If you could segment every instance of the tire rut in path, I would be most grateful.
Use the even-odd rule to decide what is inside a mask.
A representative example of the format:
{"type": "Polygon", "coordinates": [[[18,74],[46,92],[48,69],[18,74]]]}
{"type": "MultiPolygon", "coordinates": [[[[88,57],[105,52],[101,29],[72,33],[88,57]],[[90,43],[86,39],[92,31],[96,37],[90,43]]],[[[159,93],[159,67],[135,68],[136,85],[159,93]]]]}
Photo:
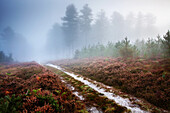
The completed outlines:
{"type": "Polygon", "coordinates": [[[118,104],[127,108],[128,109],[130,109],[132,113],[147,113],[149,112],[141,109],[140,108],[138,105],[134,104],[127,98],[123,98],[119,96],[114,94],[107,91],[103,88],[98,86],[91,82],[90,82],[86,79],[84,78],[86,77],[81,77],[72,73],[66,71],[60,67],[52,64],[46,64],[47,66],[55,68],[74,78],[74,79],[79,81],[90,87],[99,93],[102,94],[106,97],[111,100],[113,100],[118,104]]]}

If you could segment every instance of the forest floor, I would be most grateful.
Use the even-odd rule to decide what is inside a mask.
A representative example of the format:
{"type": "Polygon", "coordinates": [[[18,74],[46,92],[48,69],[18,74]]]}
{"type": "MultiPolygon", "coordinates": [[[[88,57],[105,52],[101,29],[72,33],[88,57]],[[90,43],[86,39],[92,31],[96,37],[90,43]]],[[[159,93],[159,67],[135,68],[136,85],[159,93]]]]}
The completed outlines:
{"type": "Polygon", "coordinates": [[[134,97],[141,98],[138,100],[143,100],[138,102],[133,102],[142,108],[144,110],[152,112],[168,112],[164,110],[170,110],[169,106],[170,104],[170,100],[169,102],[170,96],[170,91],[169,87],[170,79],[169,80],[170,72],[170,59],[144,59],[140,58],[134,59],[111,58],[106,57],[102,58],[95,58],[87,59],[89,58],[83,59],[62,60],[58,61],[52,62],[49,63],[57,65],[63,68],[68,72],[73,72],[81,76],[86,77],[92,80],[93,81],[97,81],[104,84],[109,86],[115,89],[113,93],[119,95],[122,97],[129,98],[130,101],[131,99],[131,95],[136,96],[134,97]]]}

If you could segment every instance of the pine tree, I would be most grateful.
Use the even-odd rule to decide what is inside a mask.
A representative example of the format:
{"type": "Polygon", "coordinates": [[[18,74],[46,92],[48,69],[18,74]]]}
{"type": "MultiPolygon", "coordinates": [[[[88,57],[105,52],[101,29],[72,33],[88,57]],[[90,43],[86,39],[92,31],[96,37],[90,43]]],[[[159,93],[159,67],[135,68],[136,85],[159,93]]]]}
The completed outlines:
{"type": "Polygon", "coordinates": [[[137,55],[137,50],[135,46],[133,46],[130,44],[130,40],[127,39],[127,37],[120,43],[119,44],[118,48],[121,56],[125,58],[132,57],[137,55]]]}
{"type": "Polygon", "coordinates": [[[88,39],[90,35],[91,27],[91,23],[93,19],[92,18],[92,11],[89,7],[88,4],[86,4],[84,5],[82,10],[80,10],[81,14],[79,18],[80,20],[80,33],[83,38],[82,42],[83,41],[84,41],[86,46],[88,43],[89,45],[88,39]]]}
{"type": "Polygon", "coordinates": [[[3,62],[12,62],[13,61],[12,54],[11,54],[8,56],[7,57],[3,51],[0,51],[0,63],[3,62]]]}
{"type": "Polygon", "coordinates": [[[2,50],[4,51],[4,52],[8,54],[12,53],[14,57],[19,59],[20,60],[24,60],[29,56],[28,49],[30,47],[28,43],[27,42],[27,41],[21,34],[17,33],[10,27],[6,27],[2,32],[0,35],[1,35],[3,42],[4,40],[3,44],[3,48],[6,48],[2,50]]]}
{"type": "Polygon", "coordinates": [[[107,18],[105,13],[102,9],[101,12],[98,13],[97,18],[94,25],[94,29],[93,33],[94,31],[95,43],[101,42],[100,43],[108,42],[107,41],[107,40],[109,32],[109,27],[110,27],[108,18],[107,18]]]}
{"type": "Polygon", "coordinates": [[[63,21],[62,28],[65,36],[65,40],[66,44],[73,53],[74,49],[74,44],[77,39],[78,29],[78,15],[77,10],[73,4],[69,5],[68,5],[66,9],[65,15],[66,16],[62,18],[63,21]]]}
{"type": "Polygon", "coordinates": [[[111,33],[114,39],[118,39],[124,37],[125,29],[124,31],[125,27],[125,21],[123,16],[118,12],[114,12],[111,17],[111,24],[112,28],[111,31],[112,29],[111,33]]]}
{"type": "Polygon", "coordinates": [[[163,36],[164,40],[162,41],[164,50],[166,55],[169,56],[170,56],[170,32],[169,29],[165,36],[163,36]]]}

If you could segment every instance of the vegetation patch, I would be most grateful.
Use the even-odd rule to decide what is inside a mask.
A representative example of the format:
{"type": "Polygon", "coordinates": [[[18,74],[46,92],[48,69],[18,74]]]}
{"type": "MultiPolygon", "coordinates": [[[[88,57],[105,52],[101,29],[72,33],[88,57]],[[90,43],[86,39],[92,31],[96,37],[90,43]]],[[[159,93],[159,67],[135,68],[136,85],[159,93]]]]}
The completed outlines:
{"type": "Polygon", "coordinates": [[[81,101],[74,95],[72,93],[61,81],[58,76],[36,63],[32,62],[33,63],[27,63],[8,65],[1,65],[0,82],[0,113],[19,112],[35,112],[39,113],[39,112],[43,113],[60,112],[70,112],[74,113],[77,112],[86,111],[85,104],[81,101]]]}
{"type": "Polygon", "coordinates": [[[64,73],[56,69],[49,67],[48,67],[49,69],[59,75],[62,75],[63,79],[68,83],[74,86],[75,87],[75,91],[79,92],[83,97],[84,99],[85,97],[84,101],[88,107],[89,105],[94,106],[106,113],[110,113],[112,112],[117,113],[130,112],[130,110],[129,110],[125,107],[123,107],[115,103],[115,101],[107,99],[106,97],[94,90],[88,86],[79,81],[74,79],[75,78],[68,76],[70,75],[64,74],[62,74],[64,73]]]}
{"type": "Polygon", "coordinates": [[[160,107],[167,110],[170,110],[169,105],[170,105],[169,101],[170,99],[169,92],[170,94],[169,86],[170,78],[169,80],[170,72],[169,68],[170,66],[170,59],[163,59],[159,58],[155,59],[142,59],[138,58],[128,59],[120,58],[101,57],[97,58],[82,59],[68,60],[63,60],[55,62],[52,62],[63,67],[68,70],[70,70],[74,72],[106,84],[122,90],[122,91],[144,99],[158,107],[160,107]]]}

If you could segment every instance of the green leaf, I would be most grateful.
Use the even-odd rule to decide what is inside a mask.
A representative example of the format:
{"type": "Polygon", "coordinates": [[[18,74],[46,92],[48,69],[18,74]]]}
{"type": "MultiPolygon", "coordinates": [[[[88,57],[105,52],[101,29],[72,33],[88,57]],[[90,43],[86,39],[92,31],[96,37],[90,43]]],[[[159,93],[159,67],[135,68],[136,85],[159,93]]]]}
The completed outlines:
{"type": "Polygon", "coordinates": [[[61,91],[59,90],[55,90],[55,93],[56,91],[59,95],[61,91]]]}
{"type": "Polygon", "coordinates": [[[6,73],[6,75],[11,75],[11,73],[6,73]]]}
{"type": "Polygon", "coordinates": [[[10,103],[11,99],[8,94],[6,97],[5,95],[5,100],[6,98],[8,102],[9,101],[10,103]]]}
{"type": "Polygon", "coordinates": [[[62,96],[66,94],[67,94],[67,92],[63,92],[62,95],[62,96]]]}
{"type": "Polygon", "coordinates": [[[36,93],[37,93],[37,90],[34,89],[33,92],[36,93]]]}
{"type": "Polygon", "coordinates": [[[162,77],[165,78],[165,74],[163,74],[162,77]]]}

